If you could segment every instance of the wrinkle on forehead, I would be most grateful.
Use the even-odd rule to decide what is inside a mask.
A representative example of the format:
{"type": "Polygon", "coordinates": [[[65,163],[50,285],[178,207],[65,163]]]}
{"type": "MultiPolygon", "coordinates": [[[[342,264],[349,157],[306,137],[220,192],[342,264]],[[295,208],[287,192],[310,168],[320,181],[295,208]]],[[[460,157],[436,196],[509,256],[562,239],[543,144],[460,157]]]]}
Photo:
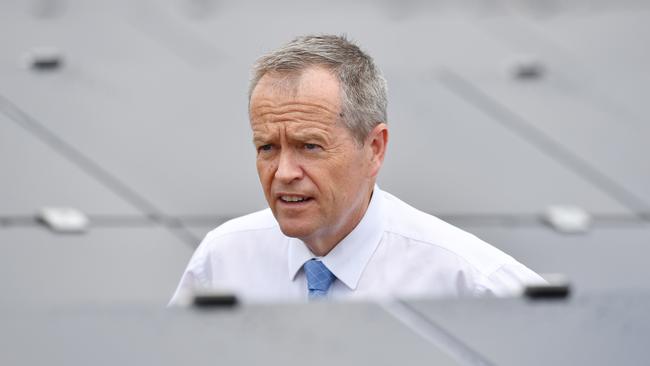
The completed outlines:
{"type": "Polygon", "coordinates": [[[253,143],[263,143],[276,142],[286,138],[290,142],[303,142],[310,141],[320,143],[326,145],[330,145],[333,143],[332,138],[334,128],[330,125],[325,126],[312,123],[298,122],[284,122],[286,123],[268,124],[266,123],[253,126],[253,143]]]}
{"type": "Polygon", "coordinates": [[[338,106],[322,102],[318,103],[307,100],[301,100],[297,99],[280,103],[275,103],[268,99],[256,102],[255,108],[251,110],[251,124],[281,122],[299,122],[301,121],[327,124],[332,124],[339,121],[340,116],[338,110],[338,106]]]}

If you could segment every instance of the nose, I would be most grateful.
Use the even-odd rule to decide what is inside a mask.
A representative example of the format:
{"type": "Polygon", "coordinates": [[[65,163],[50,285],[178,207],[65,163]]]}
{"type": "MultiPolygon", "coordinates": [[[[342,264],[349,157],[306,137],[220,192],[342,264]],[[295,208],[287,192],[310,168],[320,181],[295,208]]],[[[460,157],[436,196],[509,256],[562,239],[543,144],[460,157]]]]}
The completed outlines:
{"type": "Polygon", "coordinates": [[[297,180],[301,179],[303,175],[303,171],[294,154],[290,149],[282,149],[279,156],[279,160],[277,169],[275,173],[275,178],[283,183],[287,184],[297,180]]]}

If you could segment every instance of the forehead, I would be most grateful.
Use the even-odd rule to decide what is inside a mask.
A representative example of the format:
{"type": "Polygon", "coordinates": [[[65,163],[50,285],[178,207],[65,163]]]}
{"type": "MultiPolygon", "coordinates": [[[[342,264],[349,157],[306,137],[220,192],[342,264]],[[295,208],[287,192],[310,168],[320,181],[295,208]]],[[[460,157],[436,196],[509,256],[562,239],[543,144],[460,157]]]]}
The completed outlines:
{"type": "MultiPolygon", "coordinates": [[[[298,74],[290,74],[268,73],[261,78],[251,94],[250,111],[251,123],[269,122],[268,117],[274,117],[297,112],[318,114],[339,116],[341,110],[340,85],[336,77],[328,70],[318,67],[311,67],[298,74]]],[[[280,118],[271,118],[275,120],[283,120],[280,118]]]]}

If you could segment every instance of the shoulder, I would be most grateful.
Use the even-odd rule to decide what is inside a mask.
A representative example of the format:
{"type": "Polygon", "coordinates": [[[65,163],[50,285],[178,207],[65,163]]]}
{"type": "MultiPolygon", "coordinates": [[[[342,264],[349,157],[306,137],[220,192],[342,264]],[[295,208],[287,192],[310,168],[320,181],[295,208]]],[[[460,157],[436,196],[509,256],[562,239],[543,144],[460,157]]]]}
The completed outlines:
{"type": "Polygon", "coordinates": [[[477,237],[434,216],[421,211],[413,207],[387,192],[382,192],[383,196],[386,215],[385,230],[387,235],[399,237],[421,247],[424,252],[428,252],[438,256],[443,253],[456,259],[486,277],[497,271],[504,265],[517,263],[513,258],[477,237]]]}
{"type": "Polygon", "coordinates": [[[216,239],[220,237],[231,235],[247,235],[247,233],[263,230],[270,230],[278,227],[278,224],[273,215],[270,209],[266,209],[242,216],[227,221],[211,231],[207,234],[204,240],[212,239],[216,239]]]}
{"type": "Polygon", "coordinates": [[[233,249],[242,249],[251,245],[267,242],[275,237],[282,239],[284,238],[274,217],[269,208],[263,210],[229,220],[207,233],[205,237],[195,252],[195,256],[201,257],[218,252],[229,251],[233,249]]]}
{"type": "Polygon", "coordinates": [[[249,268],[247,264],[257,261],[261,258],[265,260],[279,254],[277,243],[285,238],[282,234],[277,223],[270,210],[270,208],[227,221],[207,234],[195,251],[183,275],[179,289],[171,302],[176,302],[177,294],[193,287],[202,287],[209,288],[232,285],[228,281],[234,276],[240,276],[243,268],[249,268]]]}

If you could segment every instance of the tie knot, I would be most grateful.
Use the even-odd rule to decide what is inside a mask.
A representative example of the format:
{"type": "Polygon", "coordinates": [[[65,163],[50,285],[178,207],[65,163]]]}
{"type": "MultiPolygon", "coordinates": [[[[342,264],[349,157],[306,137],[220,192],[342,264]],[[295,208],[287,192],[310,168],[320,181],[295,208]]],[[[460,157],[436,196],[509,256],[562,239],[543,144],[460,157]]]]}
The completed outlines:
{"type": "Polygon", "coordinates": [[[309,293],[309,297],[312,298],[324,297],[335,278],[332,272],[320,261],[313,259],[311,259],[304,264],[304,270],[307,278],[309,293]]]}

